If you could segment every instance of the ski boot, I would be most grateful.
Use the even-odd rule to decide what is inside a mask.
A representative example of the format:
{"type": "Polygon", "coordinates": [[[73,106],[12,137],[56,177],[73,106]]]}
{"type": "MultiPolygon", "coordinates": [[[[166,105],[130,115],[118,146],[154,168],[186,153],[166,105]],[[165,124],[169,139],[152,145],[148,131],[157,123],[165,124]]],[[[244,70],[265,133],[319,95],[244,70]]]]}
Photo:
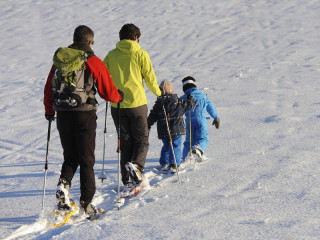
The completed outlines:
{"type": "Polygon", "coordinates": [[[105,213],[105,210],[101,208],[96,208],[91,202],[89,203],[82,200],[80,202],[81,208],[80,206],[80,211],[84,214],[87,219],[91,221],[99,219],[101,215],[105,213]]]}
{"type": "Polygon", "coordinates": [[[57,187],[56,194],[57,204],[53,211],[52,211],[50,219],[47,224],[48,226],[53,227],[58,227],[64,225],[68,222],[70,217],[76,213],[77,209],[77,207],[73,200],[70,198],[70,194],[69,192],[70,186],[69,182],[65,179],[64,178],[60,178],[57,187]]]}
{"type": "Polygon", "coordinates": [[[169,165],[167,164],[163,165],[162,164],[160,169],[162,173],[167,173],[170,169],[170,163],[169,165]]]}
{"type": "Polygon", "coordinates": [[[60,178],[58,183],[56,193],[56,197],[58,202],[57,206],[59,210],[69,210],[71,206],[70,192],[70,186],[69,182],[65,179],[64,178],[60,178]]]}
{"type": "Polygon", "coordinates": [[[192,151],[193,157],[195,158],[196,162],[202,162],[203,160],[203,151],[199,148],[194,148],[192,151]]]}
{"type": "Polygon", "coordinates": [[[143,174],[142,176],[143,168],[138,165],[138,164],[130,162],[127,162],[125,166],[126,170],[128,171],[133,182],[137,185],[141,183],[143,179],[143,174]]]}
{"type": "Polygon", "coordinates": [[[172,174],[176,173],[179,169],[179,168],[180,167],[175,164],[171,164],[170,163],[169,168],[172,174]]]}

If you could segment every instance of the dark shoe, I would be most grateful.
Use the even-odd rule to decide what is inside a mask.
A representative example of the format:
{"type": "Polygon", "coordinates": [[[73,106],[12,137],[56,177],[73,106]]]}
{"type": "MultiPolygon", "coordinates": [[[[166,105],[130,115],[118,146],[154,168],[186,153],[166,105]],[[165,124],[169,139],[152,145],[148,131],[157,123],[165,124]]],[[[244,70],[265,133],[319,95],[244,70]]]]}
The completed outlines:
{"type": "Polygon", "coordinates": [[[100,218],[100,215],[105,213],[105,210],[101,208],[96,208],[91,202],[89,203],[82,200],[80,202],[81,208],[80,206],[80,211],[84,213],[87,219],[89,219],[91,221],[95,220],[100,218]]]}
{"type": "Polygon", "coordinates": [[[125,166],[126,169],[129,173],[132,180],[135,184],[140,184],[142,182],[143,178],[142,171],[143,173],[143,168],[141,168],[138,164],[130,162],[127,162],[125,166]]]}
{"type": "Polygon", "coordinates": [[[192,150],[192,153],[194,157],[197,162],[201,162],[203,159],[203,151],[201,149],[197,148],[196,148],[192,150]]]}
{"type": "Polygon", "coordinates": [[[170,169],[170,165],[164,164],[166,165],[161,165],[161,169],[159,169],[163,172],[168,172],[170,169]]]}
{"type": "Polygon", "coordinates": [[[171,164],[170,163],[169,168],[171,172],[171,173],[175,173],[179,170],[179,166],[178,166],[175,164],[171,164]]]}
{"type": "Polygon", "coordinates": [[[70,186],[69,182],[65,179],[64,178],[60,178],[57,187],[56,194],[56,198],[58,202],[58,209],[67,209],[71,207],[70,198],[70,194],[69,189],[70,191],[70,186]]]}
{"type": "Polygon", "coordinates": [[[81,209],[82,211],[86,213],[85,214],[89,216],[97,213],[97,211],[94,205],[91,203],[84,202],[83,200],[80,201],[81,209]]]}
{"type": "Polygon", "coordinates": [[[122,179],[123,185],[132,184],[133,182],[130,176],[127,177],[129,178],[123,179],[125,178],[122,179]]]}

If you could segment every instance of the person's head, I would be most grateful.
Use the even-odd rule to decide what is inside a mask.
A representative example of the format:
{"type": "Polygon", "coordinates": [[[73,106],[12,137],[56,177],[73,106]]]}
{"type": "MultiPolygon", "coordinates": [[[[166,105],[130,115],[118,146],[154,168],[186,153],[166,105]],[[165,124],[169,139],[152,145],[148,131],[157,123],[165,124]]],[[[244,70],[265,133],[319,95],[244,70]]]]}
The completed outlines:
{"type": "Polygon", "coordinates": [[[169,94],[174,94],[173,86],[171,82],[166,80],[165,80],[161,82],[159,86],[159,87],[161,91],[162,95],[169,94]]]}
{"type": "Polygon", "coordinates": [[[124,25],[123,25],[120,31],[119,32],[119,36],[120,40],[128,39],[129,40],[138,40],[140,38],[141,34],[140,29],[136,26],[134,24],[128,23],[124,25]]]}
{"type": "Polygon", "coordinates": [[[88,43],[90,46],[93,45],[94,41],[94,33],[92,29],[84,25],[80,25],[74,30],[73,41],[75,43],[88,43]]]}
{"type": "Polygon", "coordinates": [[[196,81],[193,77],[189,76],[185,77],[182,81],[183,87],[183,91],[185,92],[189,89],[193,87],[196,87],[195,81],[196,81]]]}

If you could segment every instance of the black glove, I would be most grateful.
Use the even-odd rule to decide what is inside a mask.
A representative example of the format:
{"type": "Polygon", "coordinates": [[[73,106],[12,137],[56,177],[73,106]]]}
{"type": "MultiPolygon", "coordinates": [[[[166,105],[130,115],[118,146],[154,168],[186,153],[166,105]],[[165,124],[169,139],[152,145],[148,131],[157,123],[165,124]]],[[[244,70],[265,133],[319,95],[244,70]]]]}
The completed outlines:
{"type": "Polygon", "coordinates": [[[187,94],[187,104],[189,105],[188,110],[194,109],[194,106],[195,104],[193,96],[191,94],[187,94]]]}
{"type": "Polygon", "coordinates": [[[187,94],[187,100],[190,101],[194,100],[193,96],[191,94],[187,94]]]}
{"type": "Polygon", "coordinates": [[[216,129],[219,129],[220,125],[220,120],[218,117],[216,120],[215,118],[212,124],[213,125],[215,125],[216,129]]]}
{"type": "Polygon", "coordinates": [[[118,93],[120,94],[121,98],[122,99],[118,102],[122,102],[124,98],[124,94],[122,90],[118,89],[118,93]]]}
{"type": "Polygon", "coordinates": [[[54,121],[55,118],[54,115],[50,115],[46,113],[45,114],[45,118],[49,121],[54,121]]]}

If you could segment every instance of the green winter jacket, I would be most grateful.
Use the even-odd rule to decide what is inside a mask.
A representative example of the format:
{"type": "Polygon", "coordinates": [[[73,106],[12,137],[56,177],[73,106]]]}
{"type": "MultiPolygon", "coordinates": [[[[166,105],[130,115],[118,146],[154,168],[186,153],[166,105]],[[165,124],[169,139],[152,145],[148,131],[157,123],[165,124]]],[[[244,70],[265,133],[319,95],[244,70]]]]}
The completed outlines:
{"type": "MultiPolygon", "coordinates": [[[[128,40],[121,40],[116,44],[116,48],[109,52],[103,61],[110,73],[114,83],[117,89],[121,89],[124,93],[124,99],[121,103],[121,108],[135,108],[147,104],[147,100],[144,87],[143,78],[147,86],[156,96],[160,96],[161,94],[149,55],[146,51],[142,49],[136,41],[128,40]]],[[[117,107],[117,104],[111,103],[112,107],[117,107]]]]}

